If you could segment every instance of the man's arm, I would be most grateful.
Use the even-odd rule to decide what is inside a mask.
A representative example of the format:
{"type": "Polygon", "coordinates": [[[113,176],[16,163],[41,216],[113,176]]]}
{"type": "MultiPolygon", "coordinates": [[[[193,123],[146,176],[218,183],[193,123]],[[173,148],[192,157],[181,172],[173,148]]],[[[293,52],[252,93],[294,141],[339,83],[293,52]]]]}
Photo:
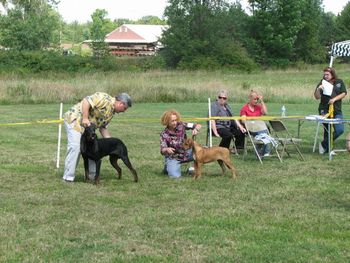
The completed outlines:
{"type": "Polygon", "coordinates": [[[110,132],[106,129],[108,128],[102,127],[100,129],[99,127],[100,134],[101,134],[103,138],[110,138],[111,136],[110,132]]]}
{"type": "Polygon", "coordinates": [[[90,103],[85,99],[84,99],[82,103],[82,119],[81,123],[83,127],[87,127],[90,126],[89,115],[89,111],[91,107],[90,103]]]}

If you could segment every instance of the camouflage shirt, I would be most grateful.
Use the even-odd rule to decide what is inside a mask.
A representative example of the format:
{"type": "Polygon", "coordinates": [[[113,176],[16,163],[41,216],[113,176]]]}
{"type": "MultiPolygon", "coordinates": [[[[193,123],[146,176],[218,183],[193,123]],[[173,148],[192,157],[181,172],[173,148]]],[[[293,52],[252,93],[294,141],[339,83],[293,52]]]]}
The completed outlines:
{"type": "MultiPolygon", "coordinates": [[[[114,108],[115,98],[105,93],[98,92],[85,98],[90,104],[89,117],[90,122],[95,124],[98,128],[102,127],[106,127],[114,116],[114,108]]],[[[81,122],[82,120],[82,109],[83,99],[82,101],[73,106],[71,109],[66,112],[64,118],[66,122],[70,124],[75,121],[74,129],[79,132],[82,132],[81,122]]]]}

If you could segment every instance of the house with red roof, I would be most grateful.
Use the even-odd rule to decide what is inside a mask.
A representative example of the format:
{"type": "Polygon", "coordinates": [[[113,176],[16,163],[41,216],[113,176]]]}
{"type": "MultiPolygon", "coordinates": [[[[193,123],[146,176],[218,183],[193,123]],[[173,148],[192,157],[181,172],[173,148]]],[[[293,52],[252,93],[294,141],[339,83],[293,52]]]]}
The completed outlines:
{"type": "Polygon", "coordinates": [[[147,25],[127,24],[123,24],[123,25],[114,30],[110,33],[106,35],[105,40],[109,47],[111,53],[117,56],[143,56],[154,55],[158,50],[162,48],[162,45],[159,40],[161,37],[163,32],[169,27],[165,25],[147,25]]]}

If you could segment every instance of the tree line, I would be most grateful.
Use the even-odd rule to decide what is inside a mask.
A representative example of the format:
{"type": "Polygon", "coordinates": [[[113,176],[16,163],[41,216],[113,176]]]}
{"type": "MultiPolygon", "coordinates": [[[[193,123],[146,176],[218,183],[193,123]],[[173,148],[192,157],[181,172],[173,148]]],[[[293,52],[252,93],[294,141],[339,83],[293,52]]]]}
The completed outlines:
{"type": "Polygon", "coordinates": [[[93,40],[93,46],[94,54],[100,57],[109,56],[103,41],[105,35],[124,23],[155,24],[166,24],[170,26],[161,39],[164,48],[159,55],[164,61],[164,65],[169,68],[192,69],[212,69],[229,68],[249,71],[261,67],[285,67],[298,63],[323,63],[327,61],[329,48],[332,43],[350,39],[350,1],[338,15],[324,11],[321,0],[249,0],[248,10],[244,10],[239,1],[233,2],[225,0],[169,0],[162,19],[154,16],[146,16],[137,21],[126,19],[119,19],[111,20],[106,18],[108,14],[106,10],[98,9],[91,15],[92,22],[80,23],[76,22],[66,23],[56,10],[58,0],[0,0],[0,5],[4,11],[0,13],[0,45],[3,49],[18,52],[57,50],[61,43],[79,43],[88,39],[93,40]]]}

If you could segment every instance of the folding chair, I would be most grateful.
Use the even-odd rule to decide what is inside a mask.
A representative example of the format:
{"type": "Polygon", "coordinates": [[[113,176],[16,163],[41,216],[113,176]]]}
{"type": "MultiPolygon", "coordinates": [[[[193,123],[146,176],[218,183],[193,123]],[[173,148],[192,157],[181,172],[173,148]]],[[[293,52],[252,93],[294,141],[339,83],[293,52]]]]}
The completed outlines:
{"type": "MultiPolygon", "coordinates": [[[[256,139],[256,137],[252,134],[263,131],[267,131],[268,138],[269,136],[272,140],[275,139],[271,137],[268,129],[265,122],[261,120],[247,120],[246,122],[245,120],[245,125],[247,132],[247,137],[245,141],[244,150],[244,158],[247,154],[247,150],[249,142],[250,143],[254,150],[255,154],[258,158],[261,164],[262,164],[262,159],[259,152],[257,148],[257,144],[262,146],[266,144],[265,143],[262,139],[256,139]]],[[[277,157],[278,157],[279,161],[282,162],[282,160],[277,149],[277,147],[273,147],[277,157]]]]}
{"type": "Polygon", "coordinates": [[[305,160],[300,150],[298,145],[301,141],[301,139],[299,138],[294,138],[281,120],[270,120],[269,122],[276,138],[281,144],[282,146],[281,158],[283,158],[284,153],[288,153],[287,154],[289,157],[290,155],[287,149],[287,145],[294,145],[299,155],[303,161],[305,160]]]}

